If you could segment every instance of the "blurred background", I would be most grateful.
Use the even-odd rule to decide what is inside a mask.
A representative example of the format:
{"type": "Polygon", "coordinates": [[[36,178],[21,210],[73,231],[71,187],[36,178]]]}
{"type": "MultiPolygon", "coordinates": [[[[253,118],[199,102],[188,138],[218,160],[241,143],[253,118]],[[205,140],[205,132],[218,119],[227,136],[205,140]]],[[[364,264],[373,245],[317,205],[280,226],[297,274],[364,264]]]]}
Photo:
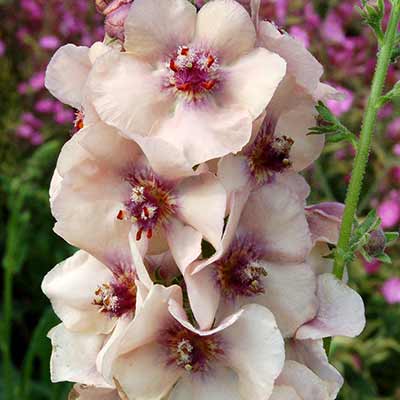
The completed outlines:
{"type": "MultiPolygon", "coordinates": [[[[9,311],[12,321],[12,329],[1,323],[0,347],[4,355],[11,352],[14,368],[12,372],[18,400],[67,399],[69,384],[51,384],[49,376],[50,344],[45,333],[58,322],[40,288],[42,277],[56,264],[75,251],[52,232],[53,221],[48,205],[48,186],[61,146],[72,136],[74,112],[51,97],[44,88],[45,67],[56,48],[66,43],[88,45],[103,38],[103,16],[97,13],[91,0],[0,0],[0,256],[2,264],[0,283],[5,300],[12,290],[12,303],[2,301],[1,322],[9,311]],[[12,341],[11,349],[6,346],[4,339],[10,333],[12,341]]],[[[358,132],[374,69],[376,53],[376,40],[355,9],[356,1],[300,0],[277,0],[264,3],[262,16],[273,21],[304,43],[325,67],[325,80],[346,94],[345,101],[328,103],[332,112],[343,120],[354,132],[358,132]]],[[[346,383],[339,398],[349,400],[400,399],[400,248],[396,245],[387,250],[394,262],[390,265],[377,262],[368,263],[360,257],[349,269],[351,285],[362,294],[366,305],[368,324],[363,334],[355,340],[336,339],[333,362],[345,377],[346,383]]],[[[364,217],[372,208],[377,210],[385,229],[397,232],[400,220],[400,105],[389,104],[381,110],[374,140],[359,214],[364,217]]],[[[354,155],[351,148],[342,143],[327,144],[322,158],[305,174],[313,190],[310,203],[329,200],[343,201],[354,155]]],[[[388,88],[400,79],[400,68],[398,64],[389,71],[388,88]]],[[[0,400],[5,382],[0,379],[0,400]]]]}

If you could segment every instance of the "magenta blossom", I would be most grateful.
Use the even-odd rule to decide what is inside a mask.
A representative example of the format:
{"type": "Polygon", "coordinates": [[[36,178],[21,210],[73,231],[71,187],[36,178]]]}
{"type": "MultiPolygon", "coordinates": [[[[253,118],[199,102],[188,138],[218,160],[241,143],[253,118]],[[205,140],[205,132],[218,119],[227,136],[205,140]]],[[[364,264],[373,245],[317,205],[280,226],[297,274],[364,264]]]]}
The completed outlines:
{"type": "Polygon", "coordinates": [[[390,228],[394,226],[399,223],[400,217],[400,205],[398,200],[394,198],[383,201],[378,208],[378,214],[382,221],[382,228],[390,228]]]}
{"type": "Polygon", "coordinates": [[[396,277],[395,278],[391,278],[386,281],[383,285],[381,289],[382,294],[385,299],[389,304],[393,304],[400,303],[400,278],[396,277]]]}
{"type": "Polygon", "coordinates": [[[376,259],[370,262],[367,262],[364,258],[362,261],[366,272],[368,273],[366,274],[372,274],[376,273],[380,269],[381,263],[380,261],[376,260],[376,259]]]}
{"type": "Polygon", "coordinates": [[[350,110],[353,104],[354,99],[354,95],[350,90],[340,86],[336,85],[336,89],[344,95],[344,99],[340,100],[332,99],[327,101],[327,104],[330,109],[335,116],[340,116],[350,110]]]}
{"type": "Polygon", "coordinates": [[[4,41],[0,40],[0,57],[1,57],[5,54],[6,48],[4,41]]]}
{"type": "Polygon", "coordinates": [[[39,44],[43,49],[48,50],[53,50],[57,48],[60,44],[60,43],[59,39],[55,36],[51,35],[47,36],[43,36],[39,41],[39,44]]]}
{"type": "Polygon", "coordinates": [[[395,119],[388,125],[387,131],[388,137],[394,140],[397,139],[399,139],[400,135],[400,117],[399,117],[395,119]]]}

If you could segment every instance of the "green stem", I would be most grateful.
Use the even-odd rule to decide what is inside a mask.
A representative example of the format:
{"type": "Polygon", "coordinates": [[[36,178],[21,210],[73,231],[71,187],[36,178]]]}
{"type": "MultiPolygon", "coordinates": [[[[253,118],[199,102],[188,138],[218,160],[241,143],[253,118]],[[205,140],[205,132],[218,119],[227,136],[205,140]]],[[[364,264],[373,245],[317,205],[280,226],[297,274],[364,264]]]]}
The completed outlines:
{"type": "Polygon", "coordinates": [[[393,0],[391,13],[389,23],[385,35],[384,41],[379,53],[378,60],[366,111],[361,132],[358,149],[346,198],[345,208],[340,233],[336,254],[333,273],[338,279],[342,279],[343,273],[346,263],[346,256],[349,250],[349,244],[352,231],[353,222],[356,214],[361,190],[370,150],[371,141],[379,108],[378,103],[382,93],[386,78],[396,37],[397,29],[400,19],[400,0],[393,0]]]}
{"type": "Polygon", "coordinates": [[[5,393],[5,400],[13,400],[13,373],[10,348],[11,350],[11,332],[12,310],[12,301],[13,273],[12,269],[5,266],[4,270],[3,307],[2,336],[2,349],[3,369],[5,393]]]}

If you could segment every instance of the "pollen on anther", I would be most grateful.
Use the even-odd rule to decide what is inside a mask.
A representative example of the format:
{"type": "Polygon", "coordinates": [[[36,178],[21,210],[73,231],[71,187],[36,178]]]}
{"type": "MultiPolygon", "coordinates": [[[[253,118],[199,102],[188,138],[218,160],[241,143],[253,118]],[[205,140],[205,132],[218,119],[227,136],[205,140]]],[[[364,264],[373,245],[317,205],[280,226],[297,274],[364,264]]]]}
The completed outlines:
{"type": "Polygon", "coordinates": [[[215,88],[221,84],[221,72],[220,72],[217,58],[207,50],[183,46],[178,48],[177,52],[166,63],[167,70],[165,87],[173,90],[178,95],[184,96],[187,101],[197,101],[201,100],[215,90],[215,88]]]}

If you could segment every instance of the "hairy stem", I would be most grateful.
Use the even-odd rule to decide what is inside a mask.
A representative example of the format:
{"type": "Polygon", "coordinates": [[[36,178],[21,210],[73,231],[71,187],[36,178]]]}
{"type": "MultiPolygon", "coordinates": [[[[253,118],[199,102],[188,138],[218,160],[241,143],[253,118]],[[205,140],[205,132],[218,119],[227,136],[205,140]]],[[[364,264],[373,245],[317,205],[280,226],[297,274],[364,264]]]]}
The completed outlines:
{"type": "Polygon", "coordinates": [[[389,22],[381,49],[380,48],[375,74],[373,79],[371,91],[363,122],[358,149],[346,198],[345,208],[340,233],[336,254],[333,273],[338,279],[342,279],[344,269],[347,261],[346,256],[349,250],[349,245],[353,224],[357,209],[364,176],[368,160],[372,137],[379,109],[379,101],[381,97],[387,74],[396,37],[397,29],[400,19],[400,0],[393,0],[391,13],[389,22]]]}

